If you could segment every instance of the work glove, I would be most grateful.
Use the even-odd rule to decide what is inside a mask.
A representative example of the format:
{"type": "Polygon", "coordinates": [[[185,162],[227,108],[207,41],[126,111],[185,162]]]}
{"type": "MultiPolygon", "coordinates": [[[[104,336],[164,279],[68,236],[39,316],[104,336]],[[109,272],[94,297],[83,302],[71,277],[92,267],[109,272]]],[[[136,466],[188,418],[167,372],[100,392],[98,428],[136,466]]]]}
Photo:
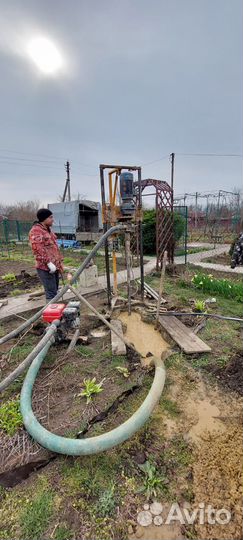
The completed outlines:
{"type": "Polygon", "coordinates": [[[47,264],[47,265],[51,274],[55,273],[57,269],[54,263],[50,262],[47,264]]]}

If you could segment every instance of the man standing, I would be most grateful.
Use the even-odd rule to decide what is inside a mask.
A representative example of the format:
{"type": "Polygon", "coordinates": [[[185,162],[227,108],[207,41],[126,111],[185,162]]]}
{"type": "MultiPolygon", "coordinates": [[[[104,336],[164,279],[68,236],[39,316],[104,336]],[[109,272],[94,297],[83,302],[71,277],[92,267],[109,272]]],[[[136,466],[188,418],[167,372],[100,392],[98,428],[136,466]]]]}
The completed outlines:
{"type": "Polygon", "coordinates": [[[58,290],[59,278],[59,272],[63,272],[62,260],[62,256],[59,250],[55,234],[50,230],[54,220],[51,210],[44,208],[40,208],[37,213],[37,220],[32,227],[29,234],[29,238],[33,253],[35,255],[37,272],[40,280],[44,288],[47,302],[56,296],[58,290]]]}

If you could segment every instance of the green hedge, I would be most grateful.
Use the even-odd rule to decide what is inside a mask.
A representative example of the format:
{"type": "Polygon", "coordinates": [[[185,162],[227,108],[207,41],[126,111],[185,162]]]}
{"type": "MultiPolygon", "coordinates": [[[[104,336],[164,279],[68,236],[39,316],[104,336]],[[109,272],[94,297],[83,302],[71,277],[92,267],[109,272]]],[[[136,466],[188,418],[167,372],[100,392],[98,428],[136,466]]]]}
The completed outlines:
{"type": "MultiPolygon", "coordinates": [[[[143,246],[145,254],[156,254],[156,212],[154,208],[150,210],[145,210],[143,214],[143,246]]],[[[176,243],[180,239],[184,232],[185,228],[185,218],[178,213],[179,212],[174,212],[174,238],[176,243]]],[[[169,212],[168,214],[168,219],[170,219],[169,212]]]]}

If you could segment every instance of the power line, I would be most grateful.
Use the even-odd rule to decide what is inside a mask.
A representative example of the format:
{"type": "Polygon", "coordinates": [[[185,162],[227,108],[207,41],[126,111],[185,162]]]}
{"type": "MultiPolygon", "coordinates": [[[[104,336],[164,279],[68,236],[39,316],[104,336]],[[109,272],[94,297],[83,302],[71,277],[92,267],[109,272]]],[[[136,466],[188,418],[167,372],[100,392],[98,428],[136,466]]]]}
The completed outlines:
{"type": "MultiPolygon", "coordinates": [[[[18,163],[10,161],[8,161],[4,160],[4,161],[0,159],[0,163],[4,165],[5,164],[15,166],[32,167],[36,168],[36,165],[32,163],[18,163]]],[[[64,169],[60,167],[56,167],[40,164],[38,164],[38,167],[51,169],[58,170],[62,170],[64,169]]]]}
{"type": "Polygon", "coordinates": [[[154,163],[159,162],[167,158],[169,158],[169,154],[166,155],[160,158],[150,162],[142,163],[141,162],[141,166],[144,166],[149,165],[154,163]]]}
{"type": "MultiPolygon", "coordinates": [[[[65,157],[60,157],[45,154],[41,154],[28,152],[17,151],[5,149],[0,149],[0,152],[6,152],[6,153],[24,155],[28,156],[28,155],[33,157],[36,156],[47,158],[52,161],[63,162],[65,161],[65,157]]],[[[93,167],[97,164],[93,163],[85,164],[75,159],[74,162],[84,167],[93,167]]],[[[21,159],[19,158],[15,158],[11,156],[7,156],[7,158],[16,159],[21,159]]],[[[40,161],[42,160],[36,159],[36,161],[40,161]]],[[[30,160],[28,158],[24,158],[26,159],[30,160]]]]}
{"type": "Polygon", "coordinates": [[[53,165],[54,165],[54,162],[46,160],[37,159],[25,158],[15,157],[9,156],[5,156],[0,154],[0,159],[4,159],[8,160],[25,162],[42,163],[49,163],[53,165]]]}
{"type": "Polygon", "coordinates": [[[241,154],[226,154],[208,153],[176,153],[177,156],[194,156],[201,157],[199,156],[206,157],[204,156],[209,157],[243,157],[243,155],[241,154]]]}
{"type": "MultiPolygon", "coordinates": [[[[0,155],[0,163],[15,166],[34,167],[38,166],[38,168],[41,167],[57,170],[63,170],[63,167],[59,166],[59,167],[53,163],[45,160],[38,160],[27,158],[17,158],[6,156],[4,156],[0,155]],[[46,165],[49,164],[50,162],[50,165],[46,165]]],[[[78,169],[74,166],[73,168],[75,172],[83,176],[96,177],[98,176],[98,173],[93,174],[87,173],[78,169]]]]}

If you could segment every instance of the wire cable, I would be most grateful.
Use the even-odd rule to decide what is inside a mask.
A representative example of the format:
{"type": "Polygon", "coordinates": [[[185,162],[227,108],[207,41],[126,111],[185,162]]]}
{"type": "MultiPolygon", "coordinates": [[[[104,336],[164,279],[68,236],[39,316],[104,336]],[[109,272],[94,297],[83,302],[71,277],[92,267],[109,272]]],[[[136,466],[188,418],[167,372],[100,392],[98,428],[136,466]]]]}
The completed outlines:
{"type": "Polygon", "coordinates": [[[226,316],[204,312],[205,313],[197,312],[180,312],[172,311],[168,311],[163,313],[163,316],[179,316],[177,317],[186,316],[201,316],[219,319],[220,320],[229,320],[231,321],[243,323],[243,319],[241,318],[226,316]]]}

